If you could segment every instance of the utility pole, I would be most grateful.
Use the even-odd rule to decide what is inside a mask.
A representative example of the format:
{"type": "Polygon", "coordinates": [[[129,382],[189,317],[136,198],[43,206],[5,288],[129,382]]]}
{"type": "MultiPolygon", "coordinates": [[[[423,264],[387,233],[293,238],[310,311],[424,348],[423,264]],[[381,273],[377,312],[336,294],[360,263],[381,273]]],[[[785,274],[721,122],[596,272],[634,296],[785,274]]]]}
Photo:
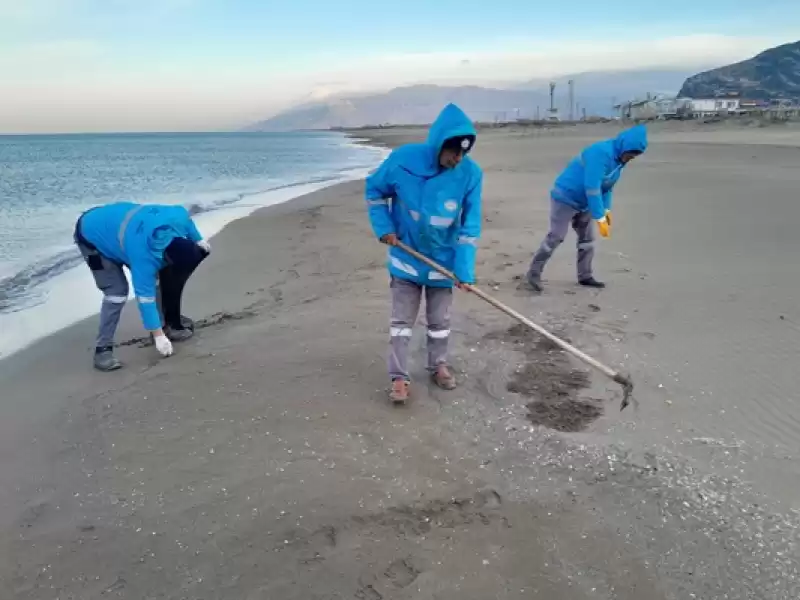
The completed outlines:
{"type": "Polygon", "coordinates": [[[557,110],[554,103],[554,91],[556,86],[556,82],[550,82],[549,86],[550,90],[550,101],[549,116],[549,120],[553,121],[557,120],[557,110]]]}
{"type": "Polygon", "coordinates": [[[570,79],[568,82],[569,98],[569,117],[570,121],[575,121],[575,110],[574,87],[574,80],[570,79]]]}

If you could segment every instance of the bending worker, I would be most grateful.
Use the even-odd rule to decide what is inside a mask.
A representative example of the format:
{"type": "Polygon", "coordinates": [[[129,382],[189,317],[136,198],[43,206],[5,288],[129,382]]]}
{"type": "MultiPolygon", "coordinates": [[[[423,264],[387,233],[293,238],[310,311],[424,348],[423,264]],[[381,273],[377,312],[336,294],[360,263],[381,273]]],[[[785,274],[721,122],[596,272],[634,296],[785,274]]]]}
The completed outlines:
{"type": "Polygon", "coordinates": [[[454,272],[460,283],[474,283],[477,245],[481,230],[481,203],[482,173],[480,167],[467,156],[476,141],[476,131],[468,117],[456,105],[450,104],[444,108],[430,128],[426,143],[406,144],[394,150],[366,182],[366,198],[371,226],[380,241],[390,246],[388,266],[391,280],[391,329],[388,368],[392,384],[389,398],[396,403],[406,402],[409,392],[408,347],[424,291],[426,304],[428,360],[427,366],[434,383],[444,390],[455,389],[456,383],[447,362],[453,282],[412,257],[396,246],[398,240],[454,272]]]}
{"type": "Polygon", "coordinates": [[[604,288],[605,284],[595,279],[593,273],[593,264],[595,235],[594,224],[601,236],[606,238],[610,236],[612,199],[613,189],[626,165],[647,149],[647,133],[644,125],[638,125],[621,133],[615,138],[595,143],[584,149],[579,156],[572,159],[566,168],[556,180],[551,193],[550,230],[534,256],[527,274],[527,282],[534,291],[542,292],[541,276],[545,266],[555,250],[564,240],[571,224],[577,235],[577,273],[579,285],[595,288],[604,288]]]}
{"type": "Polygon", "coordinates": [[[158,352],[165,357],[173,353],[172,341],[185,341],[193,335],[193,323],[181,315],[181,301],[185,283],[196,268],[210,254],[210,246],[203,239],[186,209],[176,205],[144,205],[122,202],[93,208],[81,215],[76,225],[74,239],[92,273],[97,287],[104,293],[94,357],[94,368],[103,371],[113,371],[123,366],[113,355],[114,338],[123,308],[127,301],[129,289],[123,266],[129,269],[144,328],[151,334],[158,352]],[[163,323],[156,297],[158,284],[163,312],[163,323]]]}

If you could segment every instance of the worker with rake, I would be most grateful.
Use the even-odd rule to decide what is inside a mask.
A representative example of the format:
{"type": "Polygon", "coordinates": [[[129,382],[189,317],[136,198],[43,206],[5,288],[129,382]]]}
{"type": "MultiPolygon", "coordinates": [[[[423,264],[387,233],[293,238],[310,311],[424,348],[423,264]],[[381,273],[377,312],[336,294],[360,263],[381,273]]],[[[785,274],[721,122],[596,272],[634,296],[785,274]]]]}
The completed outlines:
{"type": "Polygon", "coordinates": [[[391,306],[390,348],[388,366],[391,382],[390,401],[403,404],[409,397],[410,377],[408,367],[409,344],[424,292],[426,305],[428,361],[427,367],[435,384],[445,390],[455,389],[456,381],[448,365],[448,346],[453,285],[474,284],[477,245],[481,230],[481,206],[482,170],[468,155],[476,142],[476,130],[467,115],[456,105],[448,104],[430,127],[427,142],[408,144],[395,149],[366,181],[366,199],[371,226],[377,238],[389,246],[388,267],[390,275],[391,306]],[[455,282],[403,250],[399,243],[453,271],[455,282]]]}
{"type": "Polygon", "coordinates": [[[541,276],[545,266],[558,246],[563,242],[571,224],[577,235],[577,274],[579,284],[591,288],[604,288],[605,284],[595,279],[593,273],[593,264],[595,237],[594,224],[602,238],[610,237],[612,199],[613,189],[626,165],[637,156],[641,155],[647,148],[647,133],[644,125],[637,125],[620,133],[617,137],[590,145],[571,161],[557,179],[551,192],[549,231],[534,256],[527,273],[527,283],[536,292],[542,292],[541,276]]]}

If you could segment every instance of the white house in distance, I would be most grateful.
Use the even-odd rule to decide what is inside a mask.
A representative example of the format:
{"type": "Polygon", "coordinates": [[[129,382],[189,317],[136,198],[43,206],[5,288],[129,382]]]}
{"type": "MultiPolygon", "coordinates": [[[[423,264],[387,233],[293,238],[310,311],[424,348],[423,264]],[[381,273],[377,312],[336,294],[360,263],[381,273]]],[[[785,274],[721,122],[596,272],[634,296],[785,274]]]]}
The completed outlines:
{"type": "Polygon", "coordinates": [[[649,93],[646,99],[626,102],[615,106],[620,112],[620,118],[624,120],[644,121],[657,119],[662,120],[692,118],[704,118],[709,117],[743,115],[761,110],[770,104],[753,100],[743,99],[737,94],[732,93],[727,95],[707,98],[678,98],[661,95],[653,96],[649,93]]]}
{"type": "Polygon", "coordinates": [[[753,112],[767,105],[767,104],[759,101],[741,98],[737,93],[731,93],[727,95],[709,98],[695,98],[691,99],[691,111],[694,117],[698,117],[722,115],[741,115],[753,112]]]}
{"type": "Polygon", "coordinates": [[[615,105],[614,108],[620,111],[620,119],[637,121],[658,119],[663,120],[678,118],[684,115],[691,112],[690,101],[689,99],[670,97],[662,95],[654,95],[648,94],[646,99],[630,101],[615,105]]]}
{"type": "Polygon", "coordinates": [[[742,99],[734,97],[716,98],[695,98],[691,99],[691,111],[694,116],[708,116],[723,113],[739,113],[741,100],[742,99]]]}

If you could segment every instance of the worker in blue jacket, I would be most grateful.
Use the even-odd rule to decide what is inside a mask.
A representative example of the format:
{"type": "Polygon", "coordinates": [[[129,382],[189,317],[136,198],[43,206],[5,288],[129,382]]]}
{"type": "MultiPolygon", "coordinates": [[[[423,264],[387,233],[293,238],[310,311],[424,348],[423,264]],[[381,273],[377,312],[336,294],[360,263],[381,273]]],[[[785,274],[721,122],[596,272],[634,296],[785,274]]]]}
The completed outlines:
{"type": "Polygon", "coordinates": [[[455,273],[459,285],[474,283],[477,245],[481,230],[481,204],[482,170],[468,155],[475,143],[476,131],[471,121],[459,107],[450,103],[441,112],[430,128],[426,142],[409,144],[396,148],[366,181],[366,199],[371,226],[377,238],[389,246],[388,263],[392,304],[390,347],[388,366],[392,383],[390,398],[395,403],[404,403],[409,396],[408,346],[424,292],[426,302],[428,365],[434,383],[443,389],[453,390],[457,384],[447,362],[453,282],[395,246],[398,240],[455,273]]]}
{"type": "Polygon", "coordinates": [[[113,354],[114,338],[123,308],[128,299],[129,287],[122,266],[129,269],[143,325],[153,338],[157,350],[163,357],[173,354],[172,341],[183,341],[192,336],[193,323],[181,315],[181,301],[185,283],[196,268],[210,254],[210,246],[203,239],[185,207],[174,205],[148,205],[120,202],[91,209],[81,215],[76,225],[74,240],[91,271],[98,289],[103,292],[99,331],[95,347],[94,367],[102,371],[114,371],[122,366],[113,354]],[[160,287],[160,297],[163,319],[158,304],[157,287],[160,287]]]}
{"type": "Polygon", "coordinates": [[[613,189],[626,165],[646,150],[648,143],[645,125],[638,125],[622,132],[615,138],[595,143],[585,148],[577,157],[573,158],[557,179],[551,192],[550,228],[548,233],[532,260],[527,275],[527,282],[534,291],[542,292],[541,275],[546,264],[555,250],[564,240],[571,224],[577,235],[577,274],[579,284],[592,288],[602,288],[606,285],[593,277],[593,265],[595,234],[593,222],[603,238],[610,237],[613,189]]]}

